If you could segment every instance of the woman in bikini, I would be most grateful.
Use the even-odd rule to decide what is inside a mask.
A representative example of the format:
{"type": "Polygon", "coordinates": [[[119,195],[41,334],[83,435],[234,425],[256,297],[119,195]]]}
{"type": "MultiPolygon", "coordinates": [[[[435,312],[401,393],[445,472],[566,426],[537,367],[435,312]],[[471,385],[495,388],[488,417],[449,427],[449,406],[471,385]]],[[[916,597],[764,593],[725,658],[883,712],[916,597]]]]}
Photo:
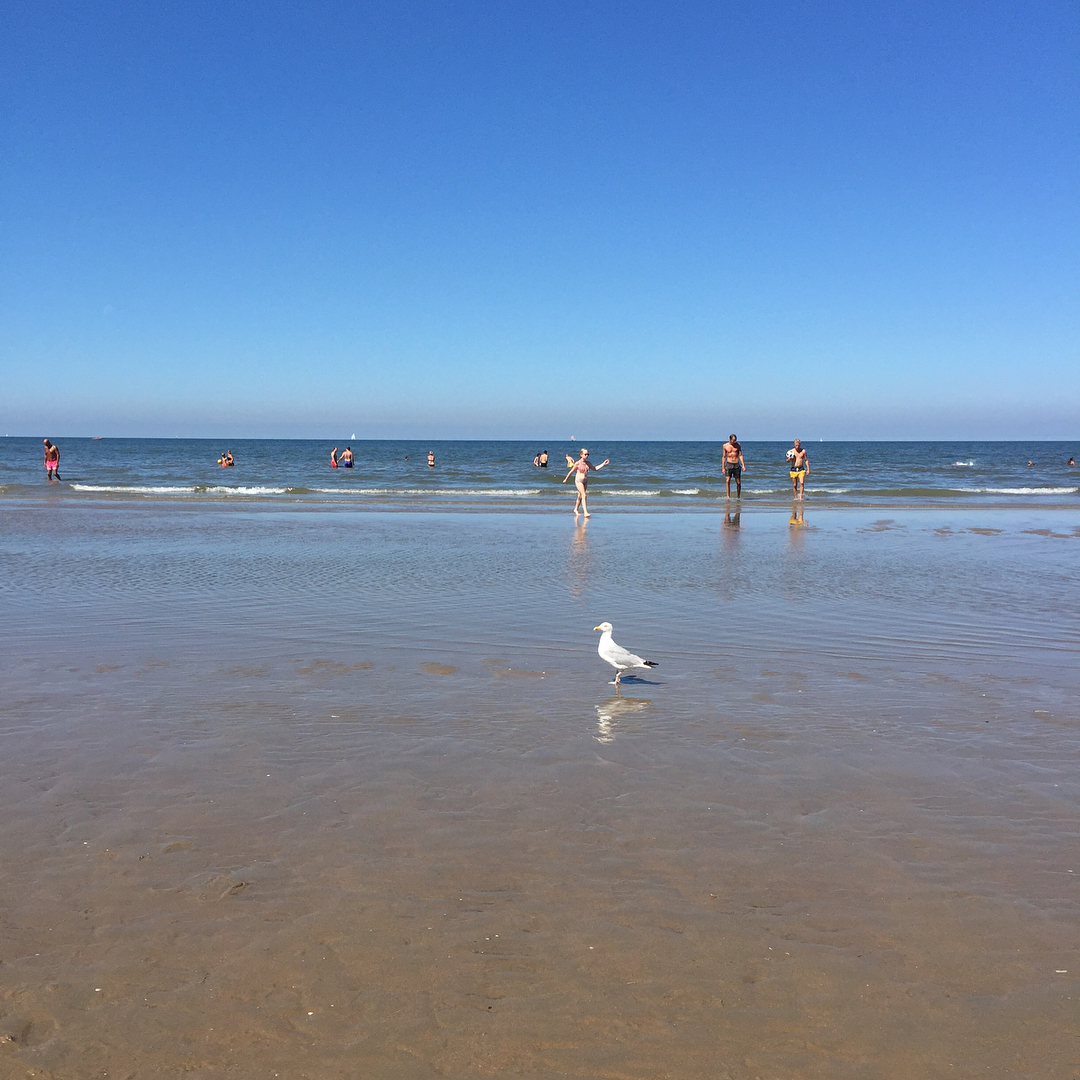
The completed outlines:
{"type": "Polygon", "coordinates": [[[586,518],[591,516],[587,508],[587,492],[588,474],[590,470],[597,471],[610,463],[608,458],[599,465],[594,465],[588,460],[589,452],[587,448],[581,448],[579,461],[574,462],[567,454],[567,459],[570,465],[570,470],[562,482],[564,483],[574,474],[577,494],[574,510],[575,517],[578,513],[580,508],[586,518]]]}

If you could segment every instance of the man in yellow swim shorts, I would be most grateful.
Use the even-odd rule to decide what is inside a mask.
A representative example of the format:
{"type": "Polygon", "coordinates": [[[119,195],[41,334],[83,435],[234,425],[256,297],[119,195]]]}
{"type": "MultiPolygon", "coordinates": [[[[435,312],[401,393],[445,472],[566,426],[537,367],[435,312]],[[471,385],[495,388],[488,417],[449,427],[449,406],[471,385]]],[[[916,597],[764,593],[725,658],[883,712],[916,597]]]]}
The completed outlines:
{"type": "Polygon", "coordinates": [[[804,494],[805,478],[809,472],[808,452],[802,448],[800,439],[795,438],[792,450],[788,452],[790,475],[793,487],[793,498],[802,499],[804,494]]]}

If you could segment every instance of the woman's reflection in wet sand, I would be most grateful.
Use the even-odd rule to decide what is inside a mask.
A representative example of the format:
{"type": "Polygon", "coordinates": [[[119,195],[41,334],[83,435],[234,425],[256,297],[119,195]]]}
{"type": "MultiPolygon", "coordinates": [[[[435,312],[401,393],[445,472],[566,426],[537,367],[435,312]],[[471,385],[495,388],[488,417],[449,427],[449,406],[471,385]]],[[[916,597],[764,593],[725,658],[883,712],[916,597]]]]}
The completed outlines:
{"type": "Polygon", "coordinates": [[[580,522],[576,521],[568,561],[567,572],[570,584],[571,595],[575,598],[580,598],[586,586],[591,564],[591,559],[588,548],[586,533],[589,521],[584,517],[580,522]]]}
{"type": "Polygon", "coordinates": [[[618,735],[641,729],[639,724],[626,724],[630,717],[651,705],[651,699],[624,698],[617,694],[596,707],[597,715],[597,734],[593,737],[599,742],[605,744],[612,743],[618,735]]]}

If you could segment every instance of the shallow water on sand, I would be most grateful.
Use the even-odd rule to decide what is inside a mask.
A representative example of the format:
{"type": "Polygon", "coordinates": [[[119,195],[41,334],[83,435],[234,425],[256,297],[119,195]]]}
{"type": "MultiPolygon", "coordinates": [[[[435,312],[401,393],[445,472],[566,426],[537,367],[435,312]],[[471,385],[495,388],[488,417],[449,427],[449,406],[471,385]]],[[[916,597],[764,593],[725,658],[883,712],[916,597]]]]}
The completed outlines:
{"type": "Polygon", "coordinates": [[[1078,811],[1080,522],[1069,512],[992,511],[787,513],[594,515],[586,527],[568,515],[363,513],[330,509],[27,503],[8,508],[0,535],[3,673],[0,868],[0,1076],[244,1076],[897,1077],[1076,1076],[1078,811]],[[609,618],[617,640],[661,665],[615,693],[591,628],[609,618]]]}

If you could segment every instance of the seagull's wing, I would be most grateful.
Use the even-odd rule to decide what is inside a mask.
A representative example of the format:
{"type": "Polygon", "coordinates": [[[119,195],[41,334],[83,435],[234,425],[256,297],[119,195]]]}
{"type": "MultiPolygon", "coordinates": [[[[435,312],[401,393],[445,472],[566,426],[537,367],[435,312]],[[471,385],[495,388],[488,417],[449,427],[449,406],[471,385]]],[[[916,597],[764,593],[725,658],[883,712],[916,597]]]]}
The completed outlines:
{"type": "Polygon", "coordinates": [[[640,657],[631,653],[611,640],[606,643],[602,643],[598,651],[603,659],[614,667],[621,669],[647,666],[646,662],[640,657]]]}

